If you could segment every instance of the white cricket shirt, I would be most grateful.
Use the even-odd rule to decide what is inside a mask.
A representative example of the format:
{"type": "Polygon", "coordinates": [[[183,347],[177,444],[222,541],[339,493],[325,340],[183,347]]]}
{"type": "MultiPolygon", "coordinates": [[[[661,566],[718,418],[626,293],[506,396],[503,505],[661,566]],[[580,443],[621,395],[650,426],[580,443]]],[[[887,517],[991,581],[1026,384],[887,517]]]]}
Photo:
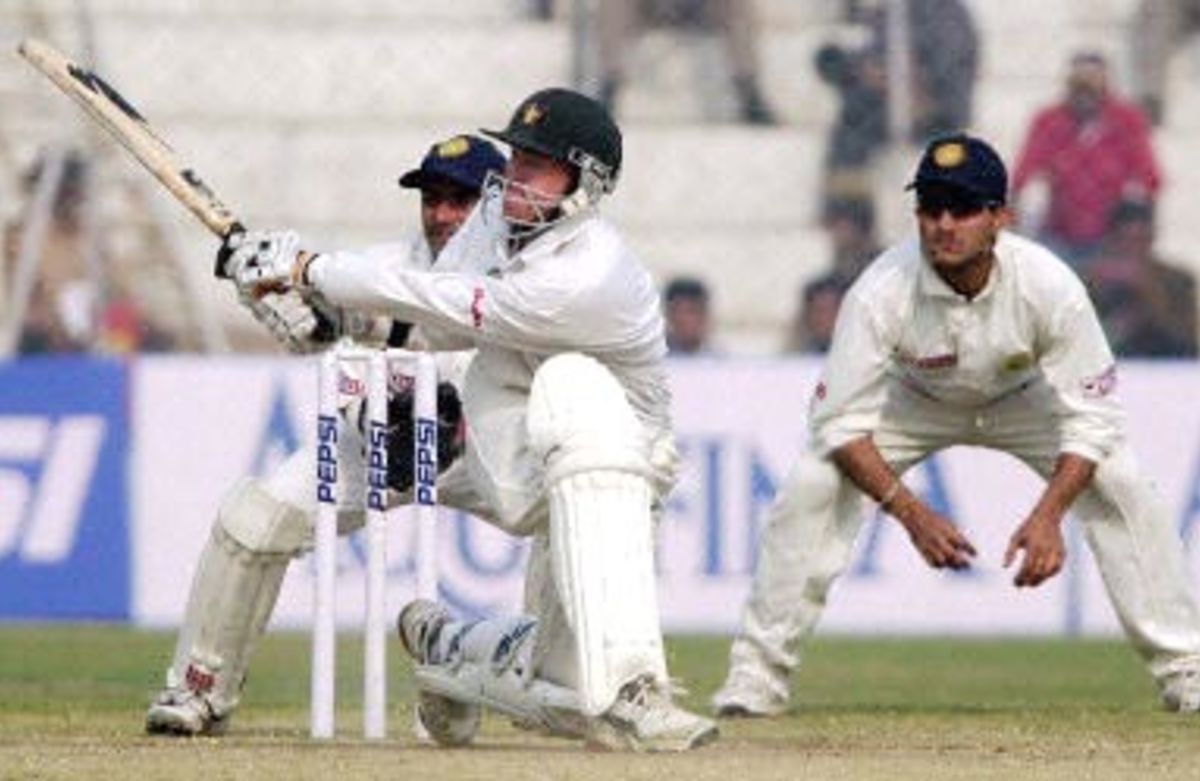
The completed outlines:
{"type": "Polygon", "coordinates": [[[1000,232],[995,249],[996,262],[985,288],[971,301],[954,291],[928,266],[916,237],[886,250],[863,273],[847,293],[840,310],[823,377],[813,398],[810,420],[811,439],[818,452],[827,453],[876,429],[889,384],[899,382],[916,392],[944,403],[948,411],[984,407],[1034,382],[1048,382],[1061,405],[1055,413],[1062,429],[1062,449],[1098,461],[1120,440],[1124,416],[1113,395],[1116,379],[1114,359],[1084,285],[1066,264],[1041,245],[1007,232],[1000,232]]]}
{"type": "Polygon", "coordinates": [[[432,273],[419,271],[384,258],[350,252],[326,253],[310,267],[310,282],[333,304],[350,309],[360,309],[419,324],[425,337],[439,349],[479,349],[472,372],[483,375],[483,385],[527,396],[535,370],[546,357],[574,350],[595,358],[615,374],[640,418],[653,429],[652,439],[670,433],[669,394],[662,363],[666,350],[658,293],[654,281],[609,223],[590,211],[556,226],[510,257],[504,250],[503,222],[492,209],[500,205],[485,198],[443,250],[432,273]]]}

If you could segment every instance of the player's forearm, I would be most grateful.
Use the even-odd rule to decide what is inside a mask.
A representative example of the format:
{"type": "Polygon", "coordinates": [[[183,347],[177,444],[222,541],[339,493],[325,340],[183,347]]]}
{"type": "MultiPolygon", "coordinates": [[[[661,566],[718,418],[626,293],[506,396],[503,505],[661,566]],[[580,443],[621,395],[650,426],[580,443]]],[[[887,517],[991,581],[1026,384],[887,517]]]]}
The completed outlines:
{"type": "Polygon", "coordinates": [[[1062,453],[1057,459],[1054,471],[1047,483],[1042,495],[1034,509],[1032,514],[1054,519],[1060,522],[1076,499],[1090,484],[1095,472],[1096,462],[1074,453],[1062,453]]]}
{"type": "Polygon", "coordinates": [[[897,518],[902,524],[906,523],[916,498],[903,484],[898,476],[886,462],[869,436],[864,436],[843,445],[832,451],[831,458],[840,471],[865,494],[880,505],[882,509],[897,518]]]}
{"type": "Polygon", "coordinates": [[[330,302],[347,309],[379,314],[468,337],[475,336],[472,322],[473,288],[457,274],[436,275],[403,270],[388,262],[379,259],[339,253],[323,253],[311,262],[305,274],[305,281],[330,302]]]}
{"type": "Polygon", "coordinates": [[[515,349],[543,349],[579,347],[584,341],[577,318],[556,314],[554,309],[537,300],[535,291],[521,289],[502,280],[455,272],[426,272],[406,270],[389,263],[338,253],[323,254],[312,262],[306,275],[306,283],[331,302],[345,308],[376,313],[411,322],[437,333],[443,349],[459,349],[486,344],[515,349]]]}

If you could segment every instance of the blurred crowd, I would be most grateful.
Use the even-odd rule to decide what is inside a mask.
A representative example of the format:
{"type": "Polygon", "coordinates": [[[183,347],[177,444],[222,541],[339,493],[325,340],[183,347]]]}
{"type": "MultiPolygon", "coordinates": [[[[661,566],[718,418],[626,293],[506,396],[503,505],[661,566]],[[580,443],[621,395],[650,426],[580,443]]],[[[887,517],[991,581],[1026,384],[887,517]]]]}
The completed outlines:
{"type": "MultiPolygon", "coordinates": [[[[1192,258],[1163,258],[1156,244],[1158,203],[1164,184],[1154,133],[1171,111],[1166,78],[1168,59],[1200,34],[1200,0],[1140,0],[1128,23],[1129,87],[1122,91],[1106,53],[1083,49],[1064,62],[1060,97],[1048,106],[1028,106],[1031,120],[1011,163],[1012,197],[1018,229],[1047,243],[1075,268],[1091,289],[1114,349],[1122,356],[1196,356],[1196,305],[1192,258]]],[[[915,148],[938,134],[963,129],[988,132],[972,125],[981,48],[992,43],[984,40],[965,0],[910,0],[906,5],[876,0],[840,0],[839,29],[856,31],[818,47],[807,75],[814,90],[828,89],[837,107],[825,139],[821,164],[819,225],[829,250],[825,271],[791,292],[793,312],[778,339],[781,353],[819,353],[827,349],[842,296],[881,247],[875,199],[883,154],[900,146],[915,148]]],[[[195,335],[161,322],[115,251],[87,221],[90,168],[86,155],[70,150],[51,167],[46,154],[31,163],[22,179],[24,202],[6,228],[0,283],[9,352],[130,352],[197,348],[195,335]],[[39,198],[47,215],[37,218],[39,198]]],[[[678,36],[708,36],[720,42],[728,77],[719,87],[733,97],[734,122],[756,129],[785,126],[786,109],[765,89],[760,74],[761,21],[754,0],[604,0],[589,17],[596,58],[595,94],[620,118],[622,91],[640,75],[629,66],[644,34],[651,29],[678,36]]],[[[670,349],[675,354],[713,354],[714,297],[699,268],[694,275],[664,281],[663,296],[670,349]]],[[[568,2],[528,0],[525,13],[548,24],[566,24],[568,2]]]]}
{"type": "Polygon", "coordinates": [[[166,351],[182,346],[142,309],[145,294],[106,241],[107,236],[93,221],[91,165],[79,150],[54,149],[38,157],[22,177],[23,208],[4,228],[3,272],[0,285],[5,301],[2,338],[7,352],[26,354],[63,353],[126,354],[147,351],[166,351]]]}
{"type": "MultiPolygon", "coordinates": [[[[1128,30],[1134,95],[1127,97],[1115,87],[1108,58],[1098,50],[1078,50],[1065,64],[1060,98],[1050,105],[1036,108],[1012,164],[1012,201],[1017,229],[1044,241],[1075,269],[1089,288],[1115,354],[1128,357],[1193,357],[1198,354],[1195,282],[1186,259],[1163,258],[1156,247],[1156,207],[1163,181],[1152,132],[1169,110],[1165,90],[1168,58],[1200,34],[1200,0],[1141,0],[1128,30]]],[[[825,144],[821,224],[831,250],[826,271],[800,288],[780,346],[784,353],[821,353],[828,349],[841,299],[865,265],[880,251],[874,196],[881,154],[896,144],[921,145],[940,134],[972,128],[973,94],[978,74],[981,41],[968,4],[958,0],[909,0],[903,20],[888,17],[897,4],[864,0],[845,0],[843,20],[861,29],[857,45],[830,43],[819,48],[813,62],[816,77],[835,92],[838,107],[825,144]],[[907,83],[897,84],[893,39],[900,30],[908,44],[907,83]],[[909,99],[899,117],[891,93],[903,89],[909,99]]],[[[670,280],[665,289],[669,343],[674,354],[700,354],[712,351],[708,290],[700,279],[670,280]],[[686,291],[693,313],[672,302],[686,291]]]]}

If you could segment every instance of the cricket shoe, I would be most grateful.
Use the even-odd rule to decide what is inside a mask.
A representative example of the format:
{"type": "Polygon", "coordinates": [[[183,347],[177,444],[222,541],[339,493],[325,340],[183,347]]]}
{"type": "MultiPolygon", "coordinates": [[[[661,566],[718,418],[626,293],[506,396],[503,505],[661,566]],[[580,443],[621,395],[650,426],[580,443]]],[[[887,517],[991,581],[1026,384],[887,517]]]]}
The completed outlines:
{"type": "MultiPolygon", "coordinates": [[[[185,736],[214,736],[224,734],[228,727],[230,713],[219,714],[213,707],[206,693],[189,687],[171,687],[161,691],[147,711],[145,727],[147,734],[185,736]]],[[[189,667],[189,678],[194,670],[189,667]]]]}
{"type": "Polygon", "coordinates": [[[733,668],[724,684],[712,697],[711,703],[716,716],[724,718],[741,718],[772,717],[787,711],[789,693],[786,678],[782,681],[776,680],[769,673],[733,668]]]}
{"type": "Polygon", "coordinates": [[[666,687],[656,681],[652,675],[644,674],[622,686],[614,705],[599,719],[612,730],[593,730],[589,742],[596,747],[628,749],[651,752],[680,752],[700,747],[715,740],[720,735],[716,722],[688,711],[674,704],[666,687]]]}
{"type": "Polygon", "coordinates": [[[1187,669],[1169,674],[1160,681],[1161,693],[1161,700],[1167,710],[1182,713],[1200,713],[1200,670],[1187,669]]]}
{"type": "MultiPolygon", "coordinates": [[[[474,739],[480,727],[482,710],[479,705],[456,700],[431,691],[419,690],[416,712],[417,717],[427,733],[440,746],[453,747],[467,745],[474,739]]],[[[397,619],[398,631],[403,647],[410,657],[420,664],[436,664],[435,651],[440,633],[452,617],[446,607],[432,600],[418,599],[410,602],[402,609],[397,619]]]]}

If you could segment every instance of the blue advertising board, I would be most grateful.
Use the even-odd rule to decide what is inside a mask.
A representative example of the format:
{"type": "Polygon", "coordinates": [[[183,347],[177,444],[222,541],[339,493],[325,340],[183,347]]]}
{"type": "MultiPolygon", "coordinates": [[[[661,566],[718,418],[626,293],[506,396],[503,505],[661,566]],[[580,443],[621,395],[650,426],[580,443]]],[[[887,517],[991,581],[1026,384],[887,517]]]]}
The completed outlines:
{"type": "Polygon", "coordinates": [[[77,357],[46,357],[0,363],[0,620],[127,620],[130,613],[130,553],[127,474],[129,441],[127,371],[123,362],[77,357]]]}

